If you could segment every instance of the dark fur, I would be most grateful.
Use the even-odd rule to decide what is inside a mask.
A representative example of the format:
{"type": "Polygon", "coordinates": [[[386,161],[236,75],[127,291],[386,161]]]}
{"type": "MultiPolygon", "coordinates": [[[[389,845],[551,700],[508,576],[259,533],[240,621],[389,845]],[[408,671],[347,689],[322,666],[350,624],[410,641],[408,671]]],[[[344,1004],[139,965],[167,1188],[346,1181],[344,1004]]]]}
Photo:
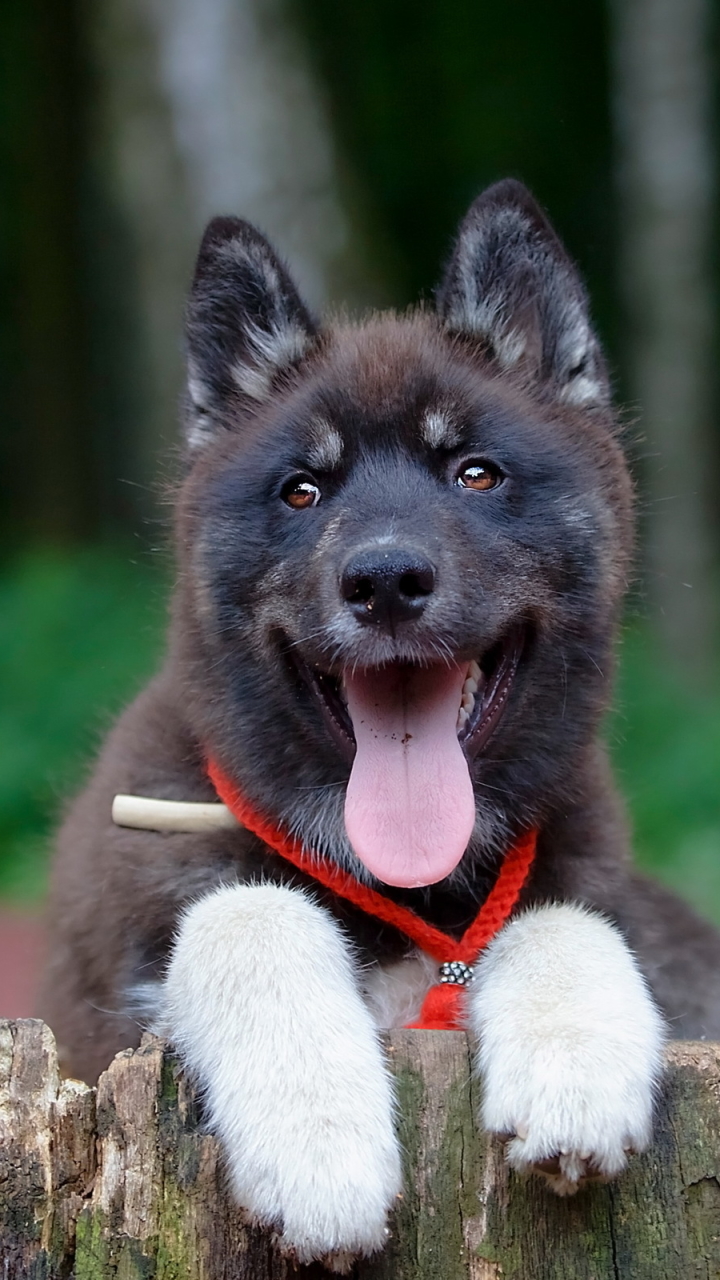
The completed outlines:
{"type": "MultiPolygon", "coordinates": [[[[675,1034],[720,1036],[720,937],[669,894],[630,872],[626,824],[598,735],[610,695],[617,619],[632,557],[631,487],[611,411],[602,357],[589,325],[583,288],[556,237],[525,189],[508,181],[486,191],[468,213],[438,295],[437,310],[319,328],[265,240],[248,225],[229,218],[212,222],[201,247],[188,315],[190,381],[186,418],[194,455],[177,503],[179,574],[166,667],[114,728],[88,788],[75,804],[60,835],[50,915],[52,944],[42,1009],[61,1041],[67,1070],[92,1080],[118,1048],[137,1043],[141,1031],[128,1006],[128,990],[160,976],[182,905],[220,882],[264,876],[302,880],[243,830],[202,837],[125,830],[112,826],[109,807],[116,791],[185,801],[214,799],[202,766],[211,752],[261,809],[300,833],[308,843],[363,874],[344,836],[341,809],[349,765],[328,731],[310,690],[288,658],[289,646],[310,666],[373,665],[391,656],[428,660],[448,651],[468,661],[484,652],[516,622],[526,629],[527,643],[505,714],[472,768],[478,818],[472,843],[457,871],[439,887],[393,893],[448,929],[467,922],[486,893],[503,850],[515,832],[539,824],[539,858],[524,900],[573,899],[596,905],[621,925],[675,1034]],[[420,620],[396,628],[334,626],[346,608],[337,589],[342,567],[371,537],[390,534],[437,565],[439,584],[420,620]],[[479,457],[492,459],[508,477],[499,490],[468,494],[453,483],[460,461],[479,457]],[[316,475],[324,495],[317,507],[293,512],[280,499],[283,482],[297,471],[316,475]],[[420,423],[435,408],[447,414],[457,438],[440,449],[423,442],[420,423]],[[342,459],[321,472],[309,464],[330,424],[343,440],[342,459]]],[[[402,953],[406,940],[323,895],[370,959],[402,953]]]]}

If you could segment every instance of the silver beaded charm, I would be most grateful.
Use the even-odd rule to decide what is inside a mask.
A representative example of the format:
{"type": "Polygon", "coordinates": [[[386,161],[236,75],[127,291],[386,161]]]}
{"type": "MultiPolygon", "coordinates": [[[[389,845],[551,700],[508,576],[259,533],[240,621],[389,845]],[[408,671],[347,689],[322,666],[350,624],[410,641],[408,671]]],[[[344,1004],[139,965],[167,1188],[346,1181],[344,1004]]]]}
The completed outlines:
{"type": "Polygon", "coordinates": [[[442,963],[439,970],[441,984],[451,984],[465,986],[469,984],[474,978],[474,967],[461,961],[456,960],[442,963]]]}

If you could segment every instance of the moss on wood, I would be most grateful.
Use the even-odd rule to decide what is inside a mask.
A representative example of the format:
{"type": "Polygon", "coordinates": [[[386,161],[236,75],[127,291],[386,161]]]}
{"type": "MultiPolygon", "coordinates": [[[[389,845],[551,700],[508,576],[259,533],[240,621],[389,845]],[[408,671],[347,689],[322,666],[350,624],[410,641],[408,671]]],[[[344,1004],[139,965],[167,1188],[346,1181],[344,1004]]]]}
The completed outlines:
{"type": "MultiPolygon", "coordinates": [[[[388,1056],[398,1084],[400,1134],[404,1152],[406,1190],[394,1213],[386,1252],[354,1265],[354,1280],[644,1280],[720,1280],[720,1045],[678,1043],[671,1047],[652,1151],[632,1158],[627,1173],[611,1185],[594,1185],[570,1200],[558,1200],[537,1178],[520,1179],[505,1166],[501,1144],[477,1128],[479,1084],[471,1078],[468,1043],[463,1033],[397,1031],[387,1038],[388,1056]]],[[[137,1051],[119,1054],[95,1090],[59,1078],[54,1040],[42,1022],[0,1022],[0,1273],[18,1280],[304,1280],[327,1274],[318,1266],[299,1266],[277,1254],[269,1233],[250,1227],[228,1199],[219,1144],[204,1131],[196,1094],[160,1042],[148,1037],[137,1051]]]]}

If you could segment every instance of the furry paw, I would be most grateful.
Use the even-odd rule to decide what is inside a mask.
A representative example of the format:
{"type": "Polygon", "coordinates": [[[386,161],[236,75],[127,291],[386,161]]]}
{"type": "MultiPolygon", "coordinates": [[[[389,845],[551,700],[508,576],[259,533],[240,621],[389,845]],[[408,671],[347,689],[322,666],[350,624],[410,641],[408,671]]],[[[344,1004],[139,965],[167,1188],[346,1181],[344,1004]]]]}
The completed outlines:
{"type": "Polygon", "coordinates": [[[643,1151],[650,1142],[654,1094],[661,1067],[664,1027],[631,954],[617,931],[600,917],[578,906],[560,905],[538,909],[514,920],[492,943],[479,965],[476,989],[471,996],[471,1022],[479,1040],[478,1063],[484,1082],[482,1118],[490,1132],[511,1136],[506,1148],[509,1164],[518,1171],[538,1171],[559,1195],[574,1194],[586,1181],[615,1177],[626,1166],[628,1150],[643,1151]]]}
{"type": "Polygon", "coordinates": [[[363,1002],[350,951],[337,925],[308,895],[282,886],[263,884],[222,887],[191,906],[182,919],[164,986],[164,1022],[181,1055],[202,1086],[210,1125],[223,1144],[234,1196],[252,1220],[276,1231],[280,1248],[300,1262],[325,1259],[336,1270],[347,1270],[353,1256],[372,1254],[386,1244],[386,1216],[401,1188],[400,1152],[393,1124],[393,1087],[368,1009],[363,1002]]]}
{"type": "Polygon", "coordinates": [[[522,1173],[534,1172],[542,1176],[557,1195],[570,1196],[590,1182],[610,1179],[624,1171],[629,1151],[643,1151],[650,1142],[653,1098],[652,1084],[646,1088],[631,1071],[608,1073],[601,1046],[588,1045],[588,1057],[573,1055],[551,1064],[535,1055],[528,1060],[529,1076],[526,1088],[494,1095],[488,1090],[483,1109],[484,1120],[490,1130],[514,1133],[505,1146],[509,1166],[522,1173]]]}
{"type": "Polygon", "coordinates": [[[341,1121],[324,1119],[300,1135],[299,1131],[292,1136],[268,1132],[266,1152],[249,1154],[245,1148],[234,1150],[225,1142],[231,1180],[236,1197],[256,1224],[274,1227],[280,1251],[302,1264],[318,1259],[329,1269],[344,1275],[358,1256],[366,1256],[383,1248],[388,1239],[387,1216],[400,1190],[400,1171],[398,1147],[392,1128],[388,1132],[376,1118],[347,1117],[341,1121]]]}

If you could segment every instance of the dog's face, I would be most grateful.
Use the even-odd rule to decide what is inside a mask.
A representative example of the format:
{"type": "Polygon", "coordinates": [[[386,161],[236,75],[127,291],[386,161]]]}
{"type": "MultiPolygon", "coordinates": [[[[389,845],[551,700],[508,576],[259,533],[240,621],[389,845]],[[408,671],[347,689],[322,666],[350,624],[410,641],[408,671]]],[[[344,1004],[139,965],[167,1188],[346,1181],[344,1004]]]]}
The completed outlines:
{"type": "Polygon", "coordinates": [[[434,884],[500,847],[516,827],[538,820],[550,805],[569,798],[607,697],[611,639],[629,553],[629,482],[609,417],[606,379],[579,282],[554,234],[523,188],[508,182],[486,192],[469,212],[439,294],[438,311],[318,330],[267,243],[246,224],[226,219],[211,224],[201,250],[189,312],[188,432],[194,460],[180,502],[181,586],[176,647],[188,674],[191,712],[204,742],[256,803],[331,855],[386,883],[407,886],[434,884]]]}

